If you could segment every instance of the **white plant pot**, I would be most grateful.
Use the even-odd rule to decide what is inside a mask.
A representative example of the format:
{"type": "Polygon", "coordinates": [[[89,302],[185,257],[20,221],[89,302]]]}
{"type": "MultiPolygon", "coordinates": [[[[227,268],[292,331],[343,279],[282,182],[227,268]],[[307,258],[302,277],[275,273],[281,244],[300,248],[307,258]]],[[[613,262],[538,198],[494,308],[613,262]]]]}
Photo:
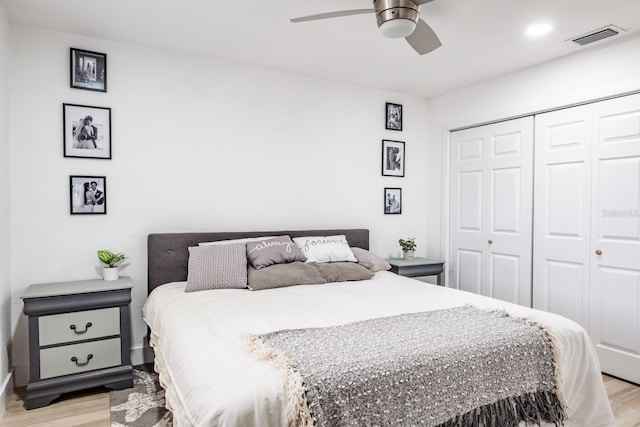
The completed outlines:
{"type": "Polygon", "coordinates": [[[112,268],[108,267],[104,267],[103,270],[103,277],[105,281],[110,281],[117,280],[119,277],[119,269],[116,267],[112,268]]]}
{"type": "Polygon", "coordinates": [[[403,258],[404,260],[409,261],[413,260],[414,256],[414,250],[406,250],[405,252],[404,250],[403,258]]]}

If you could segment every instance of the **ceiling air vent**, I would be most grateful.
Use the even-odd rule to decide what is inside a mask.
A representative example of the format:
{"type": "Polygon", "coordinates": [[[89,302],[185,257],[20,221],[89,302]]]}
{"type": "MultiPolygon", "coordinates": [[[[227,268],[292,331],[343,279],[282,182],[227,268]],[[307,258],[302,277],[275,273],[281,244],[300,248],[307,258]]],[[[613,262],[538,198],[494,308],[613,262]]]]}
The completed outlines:
{"type": "Polygon", "coordinates": [[[586,34],[570,39],[573,42],[581,46],[596,42],[604,39],[618,35],[621,31],[625,31],[624,29],[611,25],[606,27],[598,29],[586,34]]]}

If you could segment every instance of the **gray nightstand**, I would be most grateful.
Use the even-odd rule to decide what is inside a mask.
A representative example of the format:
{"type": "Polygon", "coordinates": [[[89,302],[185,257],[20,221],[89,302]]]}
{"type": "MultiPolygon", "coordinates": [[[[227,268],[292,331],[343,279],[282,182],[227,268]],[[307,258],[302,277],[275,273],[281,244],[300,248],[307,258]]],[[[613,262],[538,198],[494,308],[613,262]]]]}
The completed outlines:
{"type": "Polygon", "coordinates": [[[439,260],[426,258],[414,257],[412,260],[408,261],[401,258],[392,258],[387,260],[392,267],[390,271],[403,276],[412,277],[417,277],[437,275],[437,285],[443,285],[444,267],[444,262],[439,260]]]}
{"type": "Polygon", "coordinates": [[[133,379],[130,358],[130,317],[129,308],[132,284],[129,278],[124,277],[114,281],[94,280],[38,284],[30,286],[22,296],[24,304],[24,313],[28,316],[30,379],[27,389],[26,409],[31,409],[46,406],[63,393],[100,386],[116,389],[133,387],[133,379]]]}

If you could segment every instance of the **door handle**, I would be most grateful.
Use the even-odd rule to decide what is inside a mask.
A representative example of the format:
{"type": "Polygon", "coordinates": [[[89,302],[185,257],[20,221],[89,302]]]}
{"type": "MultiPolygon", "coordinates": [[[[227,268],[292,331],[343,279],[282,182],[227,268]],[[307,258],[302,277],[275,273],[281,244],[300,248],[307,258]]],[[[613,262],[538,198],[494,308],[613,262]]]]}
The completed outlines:
{"type": "Polygon", "coordinates": [[[493,244],[493,240],[489,239],[491,240],[488,240],[488,244],[491,245],[493,244]]]}
{"type": "Polygon", "coordinates": [[[595,254],[599,256],[602,255],[602,251],[598,249],[595,251],[595,254]]]}

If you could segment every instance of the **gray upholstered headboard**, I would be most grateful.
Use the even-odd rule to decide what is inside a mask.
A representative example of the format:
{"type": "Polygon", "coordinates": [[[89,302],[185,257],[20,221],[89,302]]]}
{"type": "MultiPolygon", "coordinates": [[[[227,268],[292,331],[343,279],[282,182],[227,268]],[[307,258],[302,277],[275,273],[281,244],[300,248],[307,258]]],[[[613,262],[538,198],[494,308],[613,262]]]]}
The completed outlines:
{"type": "Polygon", "coordinates": [[[161,233],[148,235],[148,294],[157,286],[167,283],[178,281],[185,281],[187,277],[188,261],[188,247],[198,245],[198,243],[251,237],[289,235],[292,237],[332,235],[341,234],[345,235],[350,246],[369,250],[369,229],[329,229],[327,230],[309,230],[250,232],[208,232],[186,233],[161,233]]]}

